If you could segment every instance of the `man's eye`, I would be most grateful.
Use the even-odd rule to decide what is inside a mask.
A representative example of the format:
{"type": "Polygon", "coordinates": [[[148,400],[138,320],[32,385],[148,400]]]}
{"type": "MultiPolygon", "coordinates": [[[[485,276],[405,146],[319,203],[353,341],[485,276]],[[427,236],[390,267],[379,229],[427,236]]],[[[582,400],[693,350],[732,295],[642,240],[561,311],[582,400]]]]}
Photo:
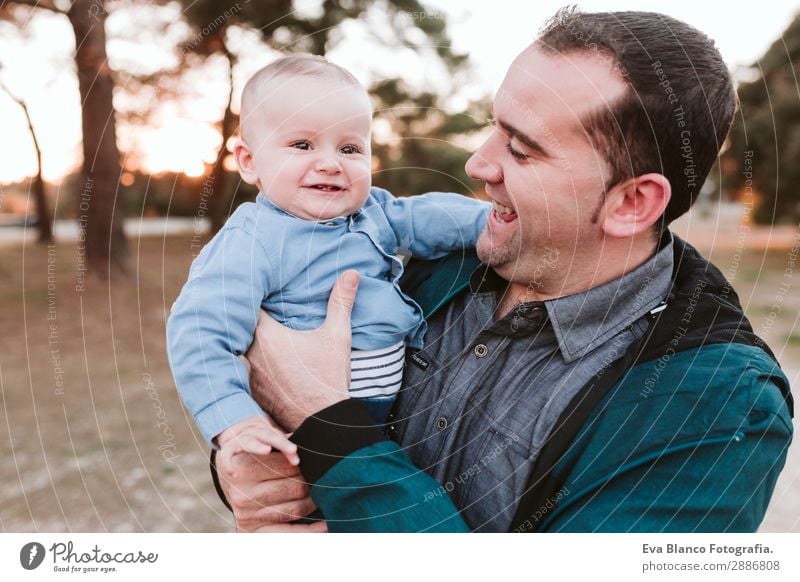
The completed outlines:
{"type": "Polygon", "coordinates": [[[291,147],[306,151],[311,149],[311,143],[305,140],[299,140],[301,141],[294,142],[289,146],[291,147]]]}
{"type": "Polygon", "coordinates": [[[528,159],[528,156],[516,150],[512,147],[510,141],[506,146],[507,150],[512,157],[520,161],[528,159]]]}
{"type": "Polygon", "coordinates": [[[344,154],[349,155],[357,154],[360,151],[358,147],[353,145],[347,145],[342,147],[340,151],[344,154]]]}

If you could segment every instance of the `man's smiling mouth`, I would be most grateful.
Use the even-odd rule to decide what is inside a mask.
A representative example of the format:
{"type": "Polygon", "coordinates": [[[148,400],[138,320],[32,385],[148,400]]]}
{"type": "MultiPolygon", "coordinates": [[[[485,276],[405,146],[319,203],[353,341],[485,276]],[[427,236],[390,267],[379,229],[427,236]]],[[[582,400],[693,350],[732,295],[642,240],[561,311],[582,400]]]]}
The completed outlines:
{"type": "Polygon", "coordinates": [[[517,219],[517,213],[511,208],[501,204],[492,198],[493,210],[492,215],[499,221],[507,223],[513,221],[517,219]]]}

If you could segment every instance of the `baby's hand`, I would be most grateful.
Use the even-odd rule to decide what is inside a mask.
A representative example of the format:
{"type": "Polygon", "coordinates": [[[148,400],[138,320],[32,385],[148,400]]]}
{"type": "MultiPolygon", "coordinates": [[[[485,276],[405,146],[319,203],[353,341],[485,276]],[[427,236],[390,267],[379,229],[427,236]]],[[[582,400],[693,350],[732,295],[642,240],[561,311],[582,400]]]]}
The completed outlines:
{"type": "Polygon", "coordinates": [[[264,416],[255,416],[246,419],[228,428],[218,435],[217,442],[221,449],[219,454],[223,455],[228,462],[224,465],[230,468],[230,476],[236,478],[234,456],[241,453],[249,453],[255,455],[267,455],[274,449],[281,451],[289,462],[293,465],[299,465],[299,457],[297,453],[297,446],[268,418],[264,416]]]}

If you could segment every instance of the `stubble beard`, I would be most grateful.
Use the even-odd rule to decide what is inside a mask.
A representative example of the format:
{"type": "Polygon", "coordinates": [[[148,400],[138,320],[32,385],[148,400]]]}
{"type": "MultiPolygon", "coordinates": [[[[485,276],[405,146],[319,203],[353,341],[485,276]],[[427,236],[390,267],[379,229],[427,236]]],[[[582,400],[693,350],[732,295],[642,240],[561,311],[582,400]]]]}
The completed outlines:
{"type": "Polygon", "coordinates": [[[508,240],[498,245],[493,245],[491,230],[487,227],[481,234],[476,244],[476,252],[481,262],[491,268],[500,276],[510,282],[524,285],[532,291],[541,289],[562,268],[559,250],[548,240],[542,249],[528,244],[523,252],[522,234],[520,229],[515,230],[508,240]]]}
{"type": "Polygon", "coordinates": [[[519,236],[519,230],[516,230],[510,238],[502,244],[496,245],[493,244],[493,235],[490,228],[487,225],[481,233],[476,244],[476,252],[482,263],[496,270],[506,265],[512,265],[519,259],[521,250],[519,236]]]}

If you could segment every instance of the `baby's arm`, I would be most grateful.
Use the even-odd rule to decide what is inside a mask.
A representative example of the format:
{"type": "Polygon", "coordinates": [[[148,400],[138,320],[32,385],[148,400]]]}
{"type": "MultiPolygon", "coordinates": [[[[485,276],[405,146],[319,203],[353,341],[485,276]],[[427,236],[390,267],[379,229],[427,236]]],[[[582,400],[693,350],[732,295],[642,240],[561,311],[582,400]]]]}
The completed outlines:
{"type": "Polygon", "coordinates": [[[255,455],[265,455],[270,453],[273,448],[282,452],[291,465],[299,465],[299,457],[297,453],[297,448],[271,419],[265,416],[255,416],[244,420],[222,431],[216,440],[221,449],[219,454],[225,459],[224,467],[230,467],[230,476],[236,479],[234,456],[241,453],[249,453],[255,455]]]}
{"type": "Polygon", "coordinates": [[[270,258],[259,240],[243,228],[226,226],[206,247],[193,264],[189,279],[173,307],[167,326],[169,359],[178,390],[186,406],[195,419],[204,437],[212,446],[216,446],[213,439],[227,428],[245,419],[264,413],[250,395],[247,371],[239,355],[244,353],[252,341],[262,299],[269,291],[270,258]]]}
{"type": "Polygon", "coordinates": [[[370,202],[380,204],[386,217],[397,236],[399,252],[408,251],[416,258],[435,259],[457,250],[475,247],[480,232],[484,229],[491,204],[461,195],[452,193],[430,193],[417,196],[397,198],[384,190],[372,188],[370,202]]]}

